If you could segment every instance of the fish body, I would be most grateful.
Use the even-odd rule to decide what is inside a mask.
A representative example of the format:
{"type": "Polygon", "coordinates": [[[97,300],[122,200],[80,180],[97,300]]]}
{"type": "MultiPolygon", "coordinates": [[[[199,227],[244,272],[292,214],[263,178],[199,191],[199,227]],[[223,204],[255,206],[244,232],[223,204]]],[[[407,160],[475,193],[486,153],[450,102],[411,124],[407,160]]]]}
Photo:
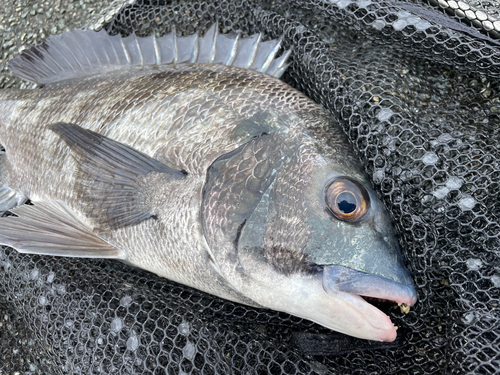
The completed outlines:
{"type": "MultiPolygon", "coordinates": [[[[0,92],[0,143],[6,151],[0,155],[0,205],[16,215],[0,219],[0,243],[9,245],[21,252],[69,256],[115,258],[217,296],[257,307],[266,307],[304,317],[341,332],[368,339],[392,341],[397,334],[389,318],[359,296],[382,298],[411,305],[416,302],[416,293],[401,256],[387,211],[374,193],[338,125],[322,107],[278,79],[235,64],[245,52],[237,49],[246,42],[234,43],[224,64],[214,64],[224,43],[213,31],[208,40],[219,40],[219,49],[211,48],[212,61],[161,63],[162,54],[156,49],[154,63],[144,65],[146,45],[142,44],[140,65],[101,67],[82,73],[67,73],[70,57],[59,59],[55,53],[40,59],[49,67],[33,76],[46,86],[38,90],[0,92]],[[65,73],[60,80],[50,75],[52,59],[65,73]],[[35,206],[16,206],[29,198],[35,206]]],[[[31,58],[13,68],[40,66],[41,62],[31,58]]],[[[281,65],[263,55],[262,66],[281,65]]],[[[129,62],[134,59],[131,47],[124,52],[129,62]]],[[[93,53],[99,59],[97,46],[93,53]]]]}

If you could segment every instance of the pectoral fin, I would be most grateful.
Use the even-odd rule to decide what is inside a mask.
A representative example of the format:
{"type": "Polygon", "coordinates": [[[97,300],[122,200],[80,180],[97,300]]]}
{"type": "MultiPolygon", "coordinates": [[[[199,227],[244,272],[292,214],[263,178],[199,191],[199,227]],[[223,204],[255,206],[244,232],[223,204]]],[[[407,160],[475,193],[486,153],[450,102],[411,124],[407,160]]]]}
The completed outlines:
{"type": "Polygon", "coordinates": [[[16,191],[6,186],[0,186],[0,216],[4,214],[7,211],[24,203],[28,199],[23,194],[16,191]]]}
{"type": "Polygon", "coordinates": [[[0,144],[0,217],[7,211],[24,203],[28,199],[25,195],[20,192],[10,188],[6,185],[5,176],[6,170],[8,169],[6,155],[4,151],[2,151],[2,147],[0,144]]]}
{"type": "Polygon", "coordinates": [[[95,235],[92,230],[83,223],[67,205],[60,201],[50,201],[31,205],[24,205],[10,211],[17,216],[11,216],[0,218],[0,244],[11,246],[21,253],[75,257],[96,258],[108,258],[125,259],[125,254],[121,251],[95,235]]]}
{"type": "Polygon", "coordinates": [[[73,124],[57,123],[49,127],[62,138],[71,149],[79,167],[75,189],[77,196],[81,201],[83,212],[97,223],[100,229],[114,229],[136,224],[155,215],[151,197],[155,190],[155,186],[177,179],[185,178],[185,174],[170,168],[156,160],[132,148],[94,132],[73,124]]]}

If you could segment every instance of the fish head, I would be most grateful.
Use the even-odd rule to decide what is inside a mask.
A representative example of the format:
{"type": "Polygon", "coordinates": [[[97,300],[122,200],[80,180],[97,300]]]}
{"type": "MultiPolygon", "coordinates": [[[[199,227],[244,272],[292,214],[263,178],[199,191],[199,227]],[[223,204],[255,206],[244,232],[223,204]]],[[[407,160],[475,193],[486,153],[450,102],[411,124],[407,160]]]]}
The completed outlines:
{"type": "MultiPolygon", "coordinates": [[[[371,187],[360,166],[345,145],[333,151],[306,134],[292,140],[288,134],[286,139],[273,136],[262,137],[237,156],[231,155],[215,172],[220,176],[241,173],[236,180],[226,181],[232,191],[231,195],[217,195],[221,200],[212,204],[225,207],[219,213],[227,219],[217,219],[224,233],[234,233],[229,239],[231,249],[223,262],[232,264],[221,271],[234,289],[262,306],[285,312],[311,320],[339,332],[361,338],[382,341],[393,341],[396,337],[396,330],[389,317],[365,299],[367,297],[412,305],[416,302],[416,292],[410,275],[403,262],[402,256],[390,217],[384,205],[371,187]]],[[[220,180],[219,188],[225,184],[220,180]]]]}

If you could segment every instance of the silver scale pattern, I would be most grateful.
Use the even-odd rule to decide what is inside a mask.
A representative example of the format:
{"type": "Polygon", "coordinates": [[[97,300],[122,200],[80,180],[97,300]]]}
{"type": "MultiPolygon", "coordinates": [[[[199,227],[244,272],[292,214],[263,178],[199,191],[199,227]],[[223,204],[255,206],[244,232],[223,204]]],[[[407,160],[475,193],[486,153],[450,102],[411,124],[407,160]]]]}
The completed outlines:
{"type": "Polygon", "coordinates": [[[350,339],[294,317],[233,304],[111,261],[68,259],[20,255],[9,249],[0,249],[0,311],[7,319],[0,315],[0,374],[267,374],[466,374],[495,374],[500,366],[500,165],[500,42],[497,38],[499,10],[492,1],[421,1],[321,0],[225,1],[139,0],[134,4],[116,1],[93,26],[115,33],[149,35],[154,29],[160,37],[175,25],[179,36],[205,30],[218,18],[221,32],[240,31],[247,35],[262,31],[269,39],[283,35],[285,48],[293,46],[292,64],[283,79],[325,106],[342,125],[384,202],[389,208],[401,238],[402,249],[419,291],[419,303],[405,316],[391,310],[391,318],[400,327],[399,342],[383,345],[350,339]]]}

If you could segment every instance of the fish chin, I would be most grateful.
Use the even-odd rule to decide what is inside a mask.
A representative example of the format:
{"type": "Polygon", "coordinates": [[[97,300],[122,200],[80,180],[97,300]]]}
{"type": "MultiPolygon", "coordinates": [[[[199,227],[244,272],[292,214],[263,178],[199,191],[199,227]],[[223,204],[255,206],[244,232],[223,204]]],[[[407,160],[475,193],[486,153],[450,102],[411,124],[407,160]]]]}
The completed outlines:
{"type": "Polygon", "coordinates": [[[396,329],[389,317],[380,310],[365,300],[359,295],[331,289],[325,291],[324,282],[324,270],[320,270],[312,274],[298,273],[287,275],[278,273],[271,267],[266,267],[263,263],[240,254],[240,261],[248,278],[244,290],[240,290],[243,294],[264,307],[288,313],[317,323],[330,329],[355,337],[369,340],[390,342],[396,340],[396,329]]]}
{"type": "Polygon", "coordinates": [[[321,275],[311,276],[296,274],[287,277],[287,291],[280,292],[280,283],[275,283],[273,287],[274,296],[263,299],[257,298],[259,303],[267,307],[289,313],[312,321],[331,329],[354,337],[371,340],[388,342],[394,341],[397,335],[395,327],[388,316],[374,306],[367,302],[360,296],[342,292],[332,293],[326,293],[321,284],[321,275]]]}
{"type": "MultiPolygon", "coordinates": [[[[396,328],[389,317],[384,313],[373,305],[368,302],[358,295],[340,292],[335,297],[348,305],[345,309],[345,314],[352,319],[349,329],[344,330],[340,329],[335,330],[355,337],[377,341],[388,342],[394,341],[397,337],[396,328]]],[[[329,294],[330,298],[333,295],[329,294]]]]}

